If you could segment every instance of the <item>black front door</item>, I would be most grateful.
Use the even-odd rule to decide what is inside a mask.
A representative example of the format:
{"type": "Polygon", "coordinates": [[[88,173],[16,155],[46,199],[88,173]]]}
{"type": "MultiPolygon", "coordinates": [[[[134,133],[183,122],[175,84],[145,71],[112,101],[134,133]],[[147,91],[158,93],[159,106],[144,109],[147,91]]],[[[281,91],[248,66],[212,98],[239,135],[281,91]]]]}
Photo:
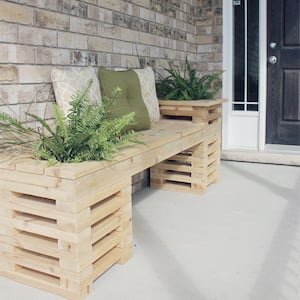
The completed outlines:
{"type": "Polygon", "coordinates": [[[267,114],[267,144],[300,145],[300,0],[268,0],[268,63],[267,114]]]}

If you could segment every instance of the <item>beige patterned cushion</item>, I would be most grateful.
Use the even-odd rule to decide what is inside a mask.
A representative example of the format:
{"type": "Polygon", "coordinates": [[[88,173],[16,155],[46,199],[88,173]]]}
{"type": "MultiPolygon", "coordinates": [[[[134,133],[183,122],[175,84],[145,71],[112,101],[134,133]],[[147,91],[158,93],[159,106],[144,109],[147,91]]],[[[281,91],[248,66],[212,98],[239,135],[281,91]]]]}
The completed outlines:
{"type": "Polygon", "coordinates": [[[142,96],[148,110],[148,111],[150,118],[151,123],[156,123],[159,121],[160,117],[159,104],[156,93],[155,84],[155,78],[154,73],[151,67],[147,66],[146,68],[142,69],[134,69],[134,70],[137,74],[140,81],[141,87],[142,96]]]}
{"type": "Polygon", "coordinates": [[[89,80],[92,79],[93,81],[90,92],[90,97],[91,101],[95,101],[102,102],[99,81],[95,71],[92,67],[81,67],[83,68],[61,69],[53,69],[51,73],[51,78],[54,90],[56,101],[58,105],[62,110],[65,115],[67,115],[71,106],[69,104],[72,99],[70,98],[78,91],[82,91],[86,87],[89,80]]]}

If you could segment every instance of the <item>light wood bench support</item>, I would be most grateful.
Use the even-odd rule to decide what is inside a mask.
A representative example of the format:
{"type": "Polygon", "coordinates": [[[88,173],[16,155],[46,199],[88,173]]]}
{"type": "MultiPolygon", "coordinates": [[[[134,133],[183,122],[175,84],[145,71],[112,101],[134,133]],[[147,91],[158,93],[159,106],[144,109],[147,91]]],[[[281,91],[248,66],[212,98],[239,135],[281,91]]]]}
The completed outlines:
{"type": "Polygon", "coordinates": [[[179,191],[201,193],[205,191],[209,185],[217,181],[219,177],[221,137],[221,125],[222,107],[223,99],[218,100],[182,101],[168,101],[164,100],[160,101],[160,111],[164,119],[190,120],[194,123],[201,124],[206,127],[207,132],[206,136],[201,143],[173,156],[151,168],[151,187],[179,191]]]}
{"type": "MultiPolygon", "coordinates": [[[[2,275],[63,296],[72,299],[82,299],[90,293],[93,281],[116,262],[125,263],[132,255],[131,200],[131,178],[117,182],[101,191],[91,186],[86,189],[87,195],[76,197],[74,189],[78,181],[71,182],[52,178],[47,182],[41,173],[41,182],[26,183],[26,189],[24,189],[24,183],[31,174],[23,171],[13,175],[10,182],[1,177],[0,226],[1,235],[0,250],[0,271],[2,275]],[[55,186],[60,189],[57,192],[53,190],[55,186]]],[[[22,170],[25,163],[29,168],[30,160],[23,160],[22,170]]],[[[18,160],[11,160],[12,165],[18,166],[18,160]]]]}
{"type": "MultiPolygon", "coordinates": [[[[68,164],[58,164],[49,168],[45,161],[34,160],[25,156],[9,157],[0,157],[0,275],[61,295],[71,299],[83,299],[91,292],[93,281],[109,268],[116,263],[124,263],[132,256],[132,243],[131,176],[153,166],[157,166],[152,169],[153,183],[158,183],[156,187],[164,187],[171,183],[164,173],[171,173],[173,181],[183,186],[189,185],[187,191],[202,192],[207,186],[218,178],[218,168],[220,137],[220,126],[217,120],[207,124],[181,120],[162,120],[157,126],[144,132],[140,139],[146,144],[134,144],[124,148],[112,161],[88,162],[68,164]],[[182,174],[186,172],[190,175],[182,174]]],[[[178,189],[176,184],[174,190],[178,189]]]]}

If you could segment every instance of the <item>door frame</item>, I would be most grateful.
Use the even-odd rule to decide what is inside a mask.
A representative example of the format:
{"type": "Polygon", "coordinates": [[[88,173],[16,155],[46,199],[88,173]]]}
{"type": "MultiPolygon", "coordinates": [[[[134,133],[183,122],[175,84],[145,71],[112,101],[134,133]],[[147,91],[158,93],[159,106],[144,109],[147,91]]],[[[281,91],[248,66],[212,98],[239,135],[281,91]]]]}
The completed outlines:
{"type": "Polygon", "coordinates": [[[232,87],[233,69],[233,9],[232,2],[227,0],[223,0],[223,70],[225,71],[223,74],[223,97],[228,99],[228,102],[224,105],[223,122],[223,149],[226,150],[236,148],[261,151],[266,149],[266,135],[267,91],[267,0],[263,0],[259,1],[260,8],[259,23],[260,21],[259,38],[260,47],[259,45],[259,97],[259,112],[238,112],[232,110],[232,105],[233,89],[232,87]],[[231,144],[231,135],[237,133],[233,133],[232,128],[244,119],[254,128],[248,128],[252,141],[251,146],[243,146],[242,140],[240,146],[231,144]]]}

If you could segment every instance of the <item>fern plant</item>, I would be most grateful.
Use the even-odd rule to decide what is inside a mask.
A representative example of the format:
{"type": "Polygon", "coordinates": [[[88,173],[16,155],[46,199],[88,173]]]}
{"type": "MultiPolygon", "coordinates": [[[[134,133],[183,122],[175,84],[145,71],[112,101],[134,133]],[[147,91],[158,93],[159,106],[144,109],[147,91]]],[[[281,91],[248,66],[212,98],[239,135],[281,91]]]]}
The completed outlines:
{"type": "Polygon", "coordinates": [[[159,74],[159,79],[156,83],[156,89],[158,97],[163,100],[190,100],[209,99],[213,99],[217,95],[220,90],[221,86],[221,77],[222,72],[219,72],[202,76],[198,76],[197,71],[193,69],[186,55],[184,65],[182,73],[178,66],[170,68],[163,68],[168,73],[168,77],[164,77],[159,74]]]}
{"type": "Polygon", "coordinates": [[[54,103],[54,126],[50,126],[47,122],[38,116],[33,114],[27,114],[41,126],[38,130],[30,127],[0,111],[0,149],[5,150],[17,147],[26,148],[30,150],[35,158],[48,161],[50,165],[59,162],[79,162],[91,160],[111,160],[114,154],[123,146],[129,143],[138,142],[138,135],[135,131],[125,129],[134,123],[135,112],[113,119],[109,119],[109,112],[115,101],[122,91],[118,88],[114,91],[111,99],[104,97],[102,105],[90,101],[89,93],[92,82],[91,80],[85,89],[74,94],[70,103],[71,108],[69,113],[66,117],[58,106],[54,103]]]}

